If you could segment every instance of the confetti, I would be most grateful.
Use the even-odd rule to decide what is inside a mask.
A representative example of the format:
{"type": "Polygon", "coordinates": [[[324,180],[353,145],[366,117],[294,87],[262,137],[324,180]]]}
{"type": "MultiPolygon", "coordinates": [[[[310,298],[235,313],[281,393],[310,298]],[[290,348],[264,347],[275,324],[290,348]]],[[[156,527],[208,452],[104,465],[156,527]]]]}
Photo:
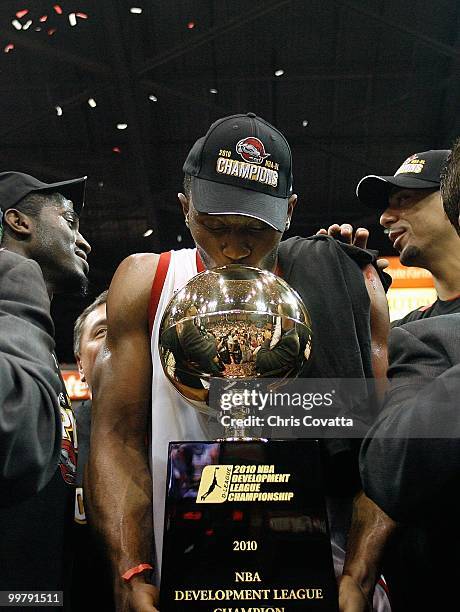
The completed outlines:
{"type": "Polygon", "coordinates": [[[29,13],[29,10],[27,9],[23,9],[25,10],[21,10],[16,13],[16,16],[19,20],[20,19],[29,13]]]}

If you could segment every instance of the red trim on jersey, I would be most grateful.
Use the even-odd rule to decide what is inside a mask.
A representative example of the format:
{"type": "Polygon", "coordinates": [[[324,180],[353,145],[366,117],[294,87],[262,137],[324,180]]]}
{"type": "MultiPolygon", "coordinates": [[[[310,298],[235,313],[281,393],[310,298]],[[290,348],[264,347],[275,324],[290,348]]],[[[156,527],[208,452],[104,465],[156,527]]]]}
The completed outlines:
{"type": "Polygon", "coordinates": [[[196,251],[196,265],[198,273],[200,273],[206,270],[206,269],[199,254],[198,249],[196,251]]]}
{"type": "Polygon", "coordinates": [[[279,263],[277,263],[274,273],[277,276],[281,278],[283,278],[283,273],[281,267],[279,263]]]}
{"type": "Polygon", "coordinates": [[[152,285],[151,294],[148,311],[149,325],[150,334],[152,332],[153,324],[156,314],[160,298],[171,259],[171,251],[161,253],[152,285]]]}
{"type": "Polygon", "coordinates": [[[390,592],[384,576],[380,576],[378,583],[385,592],[388,597],[390,597],[390,592]]]}
{"type": "MultiPolygon", "coordinates": [[[[199,254],[198,250],[196,250],[196,262],[197,270],[199,273],[205,271],[206,269],[199,254]]],[[[282,271],[280,266],[278,262],[277,265],[275,269],[274,274],[282,278],[282,271]]]]}

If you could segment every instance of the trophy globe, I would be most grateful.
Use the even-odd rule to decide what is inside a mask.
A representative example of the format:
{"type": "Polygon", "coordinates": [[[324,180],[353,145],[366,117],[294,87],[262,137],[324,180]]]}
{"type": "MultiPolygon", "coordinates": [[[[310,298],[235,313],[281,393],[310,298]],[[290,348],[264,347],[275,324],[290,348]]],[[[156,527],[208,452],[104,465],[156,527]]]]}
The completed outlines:
{"type": "Polygon", "coordinates": [[[282,279],[271,272],[236,264],[200,272],[172,297],[163,314],[159,336],[159,350],[161,362],[167,378],[180,394],[199,411],[216,416],[216,409],[210,406],[209,391],[213,380],[238,382],[255,381],[262,378],[281,379],[296,377],[309,358],[311,350],[311,318],[299,295],[282,279]]]}

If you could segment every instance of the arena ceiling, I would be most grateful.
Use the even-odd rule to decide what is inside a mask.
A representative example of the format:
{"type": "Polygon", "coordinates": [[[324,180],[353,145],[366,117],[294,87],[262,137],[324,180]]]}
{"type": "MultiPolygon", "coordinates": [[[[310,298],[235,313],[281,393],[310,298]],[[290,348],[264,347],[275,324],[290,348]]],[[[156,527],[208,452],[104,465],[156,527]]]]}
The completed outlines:
{"type": "MultiPolygon", "coordinates": [[[[391,252],[373,213],[359,204],[353,192],[359,179],[367,173],[393,173],[407,155],[432,148],[448,148],[454,137],[460,134],[460,3],[456,0],[253,0],[162,0],[2,0],[0,7],[0,67],[1,73],[0,168],[29,172],[44,180],[59,180],[88,174],[87,204],[80,225],[93,247],[91,258],[91,297],[106,287],[118,263],[131,252],[164,250],[191,244],[176,199],[182,180],[181,166],[190,147],[215,119],[231,113],[253,111],[276,125],[288,138],[294,155],[294,187],[300,198],[290,233],[307,235],[336,220],[370,227],[371,245],[387,254],[391,252]]],[[[54,304],[60,358],[71,361],[70,333],[74,318],[87,301],[77,299],[72,303],[58,298],[54,304]]]]}

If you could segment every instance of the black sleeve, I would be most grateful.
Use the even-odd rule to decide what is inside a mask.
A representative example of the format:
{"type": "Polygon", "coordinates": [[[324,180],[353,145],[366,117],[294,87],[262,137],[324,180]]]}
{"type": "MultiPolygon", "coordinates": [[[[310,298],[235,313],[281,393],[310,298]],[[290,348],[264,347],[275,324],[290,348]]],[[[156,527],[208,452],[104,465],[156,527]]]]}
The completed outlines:
{"type": "Polygon", "coordinates": [[[214,338],[209,335],[203,336],[193,321],[189,320],[183,323],[181,332],[179,335],[179,341],[186,358],[196,362],[208,372],[217,374],[221,371],[218,366],[213,360],[218,355],[217,350],[217,346],[214,338]]]}
{"type": "Polygon", "coordinates": [[[383,270],[381,270],[377,264],[378,255],[379,255],[378,251],[371,249],[362,249],[354,245],[350,245],[337,240],[340,247],[343,251],[361,267],[364,267],[369,264],[372,264],[376,270],[386,293],[392,284],[392,277],[383,270]]]}
{"type": "Polygon", "coordinates": [[[390,366],[389,373],[391,384],[383,411],[363,442],[360,464],[364,490],[389,516],[399,521],[422,519],[444,503],[444,497],[452,482],[459,481],[460,471],[460,424],[458,402],[460,394],[460,363],[451,363],[442,342],[426,342],[412,333],[407,327],[392,329],[390,336],[390,366]]]}
{"type": "Polygon", "coordinates": [[[263,343],[256,356],[256,371],[261,374],[267,377],[274,376],[274,377],[287,372],[295,367],[298,362],[299,357],[300,345],[299,337],[297,333],[288,333],[283,335],[276,345],[270,350],[270,341],[268,340],[263,343]]]}
{"type": "Polygon", "coordinates": [[[391,325],[391,328],[398,327],[400,327],[410,322],[418,320],[422,318],[422,314],[418,309],[411,311],[405,315],[400,319],[392,321],[390,325],[391,325]]]}
{"type": "Polygon", "coordinates": [[[59,459],[62,434],[58,398],[61,386],[52,354],[54,349],[53,326],[49,311],[49,300],[40,267],[34,261],[17,257],[12,266],[4,266],[5,259],[0,251],[0,461],[0,506],[15,503],[35,493],[46,485],[56,471],[59,459]]]}

